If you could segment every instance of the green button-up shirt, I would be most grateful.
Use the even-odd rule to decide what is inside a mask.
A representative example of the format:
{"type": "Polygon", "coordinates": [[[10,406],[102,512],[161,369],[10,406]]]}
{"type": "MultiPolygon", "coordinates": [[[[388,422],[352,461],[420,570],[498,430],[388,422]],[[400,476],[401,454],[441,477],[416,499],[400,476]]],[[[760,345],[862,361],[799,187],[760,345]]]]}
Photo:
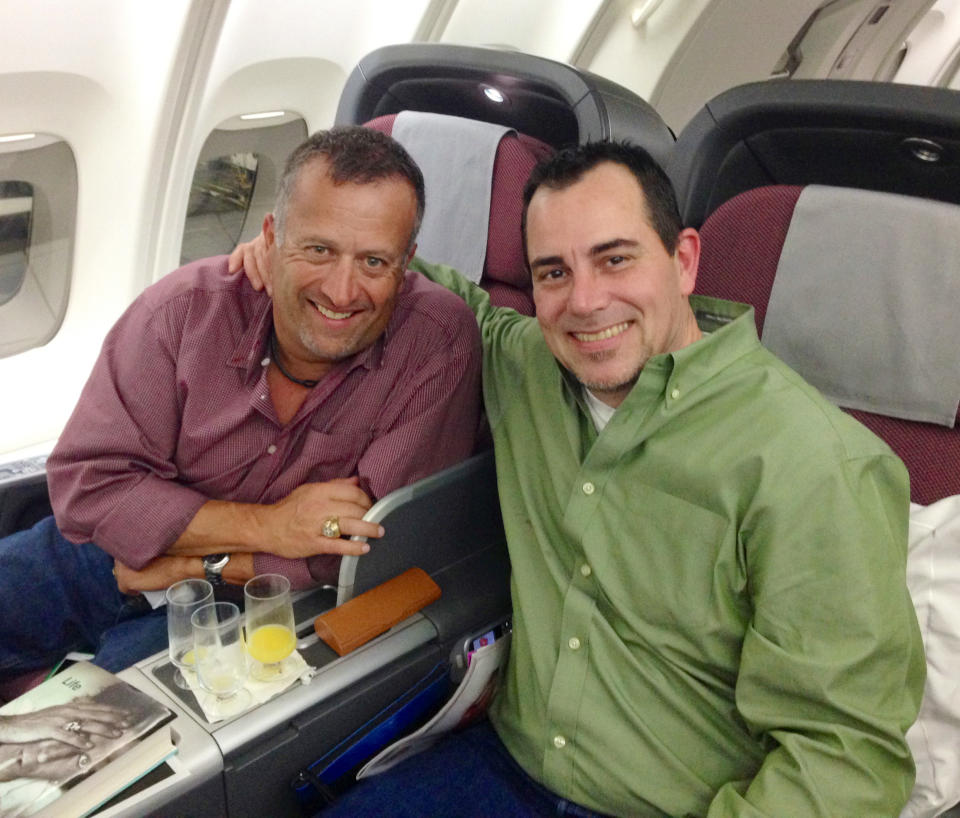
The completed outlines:
{"type": "Polygon", "coordinates": [[[521,767],[555,793],[599,811],[621,815],[800,816],[896,816],[910,793],[914,770],[904,734],[917,715],[924,678],[922,644],[905,580],[909,480],[901,461],[869,431],[834,407],[758,343],[752,308],[713,299],[690,299],[705,337],[687,348],[652,358],[602,433],[595,430],[577,382],[554,360],[535,320],[490,305],[485,293],[446,268],[418,263],[416,268],[462,295],[478,315],[484,347],[484,398],[494,439],[500,499],[511,559],[514,636],[504,684],[490,711],[497,732],[521,767]]]}

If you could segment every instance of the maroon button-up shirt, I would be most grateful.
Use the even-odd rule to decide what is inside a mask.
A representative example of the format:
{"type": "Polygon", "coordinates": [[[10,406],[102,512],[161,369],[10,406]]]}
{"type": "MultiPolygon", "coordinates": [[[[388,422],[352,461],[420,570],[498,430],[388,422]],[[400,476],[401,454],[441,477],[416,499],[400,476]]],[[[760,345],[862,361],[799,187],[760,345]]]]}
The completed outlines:
{"type": "MultiPolygon", "coordinates": [[[[207,499],[273,504],[303,483],[359,475],[361,487],[375,498],[465,458],[473,449],[480,405],[480,352],[476,318],[459,298],[415,273],[407,272],[386,331],[371,347],[334,366],[308,396],[295,416],[284,426],[277,420],[267,383],[268,338],[272,324],[271,299],[251,289],[243,273],[227,277],[225,257],[199,261],[175,271],[144,291],[112,328],[76,407],[47,463],[51,499],[60,531],[73,542],[91,541],[125,564],[138,570],[169,549],[207,499]]],[[[296,588],[335,580],[340,557],[325,555],[292,561],[272,554],[267,541],[254,559],[255,571],[287,574],[296,588]]]]}

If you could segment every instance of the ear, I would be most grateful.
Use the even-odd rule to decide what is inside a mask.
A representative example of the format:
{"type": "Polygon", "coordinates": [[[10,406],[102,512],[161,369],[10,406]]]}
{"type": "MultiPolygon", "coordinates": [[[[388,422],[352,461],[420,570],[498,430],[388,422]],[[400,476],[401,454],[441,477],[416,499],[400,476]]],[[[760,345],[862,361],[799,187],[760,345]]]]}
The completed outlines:
{"type": "Polygon", "coordinates": [[[410,248],[404,260],[403,265],[403,270],[400,272],[406,272],[407,268],[414,258],[416,253],[417,245],[415,242],[410,248]]]}
{"type": "Polygon", "coordinates": [[[674,254],[674,258],[680,277],[681,290],[684,295],[690,295],[694,289],[698,270],[701,247],[699,234],[694,228],[686,228],[679,233],[674,254]]]}
{"type": "Polygon", "coordinates": [[[268,251],[274,247],[276,242],[275,225],[275,221],[273,213],[267,213],[264,219],[262,227],[262,233],[265,240],[265,246],[268,251]]]}

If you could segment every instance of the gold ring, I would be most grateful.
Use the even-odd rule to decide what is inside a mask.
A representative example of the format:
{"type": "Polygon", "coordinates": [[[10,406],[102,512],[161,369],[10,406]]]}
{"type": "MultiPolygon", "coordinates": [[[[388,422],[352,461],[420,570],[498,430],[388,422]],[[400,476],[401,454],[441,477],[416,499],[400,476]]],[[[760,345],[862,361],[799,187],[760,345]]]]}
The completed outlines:
{"type": "Polygon", "coordinates": [[[341,537],[341,532],[338,517],[332,516],[323,520],[321,532],[325,537],[337,539],[341,537]]]}
{"type": "Polygon", "coordinates": [[[82,729],[81,723],[77,720],[73,720],[64,725],[62,729],[68,732],[80,732],[82,729]]]}

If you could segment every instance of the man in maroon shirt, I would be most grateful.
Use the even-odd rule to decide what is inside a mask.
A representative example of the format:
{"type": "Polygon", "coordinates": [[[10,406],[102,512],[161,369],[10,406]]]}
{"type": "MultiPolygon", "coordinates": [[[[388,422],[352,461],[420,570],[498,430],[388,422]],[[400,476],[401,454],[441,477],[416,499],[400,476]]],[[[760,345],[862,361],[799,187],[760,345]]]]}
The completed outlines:
{"type": "Polygon", "coordinates": [[[166,646],[163,612],[147,617],[139,591],[163,589],[183,577],[207,577],[239,585],[257,573],[281,572],[298,588],[336,580],[340,554],[364,554],[370,546],[336,536],[323,522],[335,517],[343,536],[381,537],[382,528],[361,519],[375,498],[470,455],[479,414],[479,340],[475,320],[463,302],[407,268],[424,208],[423,176],[404,150],[389,137],[363,128],[338,128],[314,135],[290,155],[273,213],[263,222],[272,281],[271,294],[254,292],[243,274],[226,275],[226,258],[202,259],[149,286],[109,332],[93,372],[47,466],[55,517],[0,542],[0,606],[30,600],[22,615],[0,615],[0,677],[46,665],[70,649],[93,647],[99,664],[115,670],[166,646]]]}

